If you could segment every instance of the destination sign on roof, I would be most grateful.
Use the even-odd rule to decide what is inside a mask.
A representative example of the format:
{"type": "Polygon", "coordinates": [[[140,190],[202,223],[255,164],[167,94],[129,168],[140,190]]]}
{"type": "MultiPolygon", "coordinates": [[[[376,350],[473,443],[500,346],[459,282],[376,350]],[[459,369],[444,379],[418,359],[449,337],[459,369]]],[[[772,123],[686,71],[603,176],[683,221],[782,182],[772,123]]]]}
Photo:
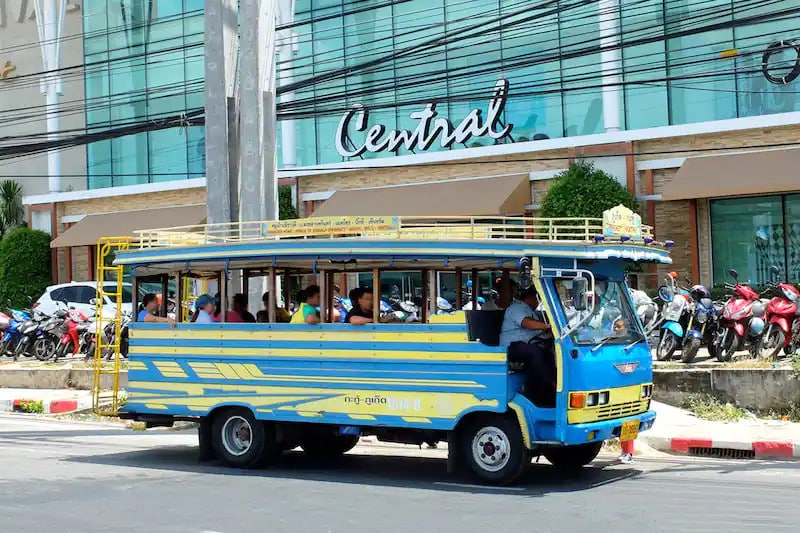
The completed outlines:
{"type": "Polygon", "coordinates": [[[266,222],[262,224],[261,232],[264,237],[272,237],[303,236],[322,235],[338,235],[359,234],[371,232],[390,232],[399,230],[399,217],[367,216],[355,217],[324,217],[266,222]]]}
{"type": "Polygon", "coordinates": [[[632,239],[642,239],[642,228],[641,217],[637,214],[621,204],[603,213],[603,235],[606,237],[619,237],[626,235],[632,239]]]}

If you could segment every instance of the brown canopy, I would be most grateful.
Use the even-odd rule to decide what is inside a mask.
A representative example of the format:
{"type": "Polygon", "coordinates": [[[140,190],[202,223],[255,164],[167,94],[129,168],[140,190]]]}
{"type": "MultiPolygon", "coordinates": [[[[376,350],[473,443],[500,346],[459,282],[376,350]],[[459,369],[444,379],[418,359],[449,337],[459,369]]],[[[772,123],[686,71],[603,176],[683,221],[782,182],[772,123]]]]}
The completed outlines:
{"type": "Polygon", "coordinates": [[[662,200],[676,200],[786,192],[800,189],[800,149],[796,148],[690,158],[686,160],[673,179],[665,185],[662,195],[662,200]]]}
{"type": "Polygon", "coordinates": [[[523,214],[527,205],[531,203],[531,192],[528,174],[517,174],[508,176],[462,179],[415,184],[344,190],[338,191],[313,212],[313,216],[346,216],[350,215],[379,216],[490,216],[523,214]]]}
{"type": "Polygon", "coordinates": [[[182,226],[190,226],[203,223],[206,217],[207,207],[203,205],[188,206],[152,209],[89,215],[75,224],[51,242],[51,248],[94,245],[102,237],[133,237],[136,230],[142,230],[182,226]]]}

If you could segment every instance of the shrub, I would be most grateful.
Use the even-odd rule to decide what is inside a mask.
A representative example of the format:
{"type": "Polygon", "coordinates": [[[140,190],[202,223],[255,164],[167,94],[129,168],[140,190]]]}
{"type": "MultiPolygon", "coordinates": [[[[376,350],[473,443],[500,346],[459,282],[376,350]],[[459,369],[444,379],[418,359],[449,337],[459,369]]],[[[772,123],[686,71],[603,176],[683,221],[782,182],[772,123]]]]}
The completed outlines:
{"type": "Polygon", "coordinates": [[[24,400],[20,402],[19,407],[20,411],[27,413],[43,413],[44,411],[43,401],[39,400],[38,401],[30,400],[24,400]]]}
{"type": "Polygon", "coordinates": [[[7,235],[0,243],[0,304],[10,303],[11,307],[27,307],[32,299],[36,299],[42,295],[47,286],[51,284],[51,263],[50,236],[45,232],[23,228],[19,228],[7,235]]]}
{"type": "Polygon", "coordinates": [[[591,163],[584,161],[576,161],[570,165],[569,169],[557,175],[554,182],[546,194],[542,203],[542,215],[546,217],[560,218],[565,217],[588,218],[601,218],[604,211],[621,204],[637,212],[639,206],[633,194],[620,184],[616,179],[605,172],[594,167],[591,163]]]}
{"type": "Polygon", "coordinates": [[[298,218],[298,213],[292,201],[292,190],[290,186],[279,186],[279,219],[281,220],[298,218]]]}

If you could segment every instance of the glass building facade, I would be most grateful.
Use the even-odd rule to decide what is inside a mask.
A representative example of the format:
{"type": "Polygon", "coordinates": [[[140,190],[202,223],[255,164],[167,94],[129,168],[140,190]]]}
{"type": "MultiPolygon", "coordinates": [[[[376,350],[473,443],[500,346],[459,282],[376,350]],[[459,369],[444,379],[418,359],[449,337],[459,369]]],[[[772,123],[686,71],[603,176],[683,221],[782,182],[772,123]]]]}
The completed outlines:
{"type": "MultiPolygon", "coordinates": [[[[417,0],[356,12],[360,6],[350,0],[296,0],[295,21],[314,21],[297,27],[294,41],[298,49],[291,62],[281,57],[281,66],[297,84],[290,103],[284,98],[278,115],[296,119],[298,166],[347,161],[335,149],[336,130],[344,110],[357,103],[369,109],[369,124],[383,124],[387,130],[413,130],[417,124],[408,114],[422,109],[425,103],[445,98],[436,109],[456,125],[475,107],[486,112],[492,89],[500,77],[510,81],[510,95],[501,122],[514,124],[511,136],[499,141],[477,136],[449,150],[493,143],[527,141],[538,135],[556,138],[604,132],[598,4],[570,0],[542,3],[519,0],[417,0]],[[355,67],[359,69],[321,81],[321,76],[355,67]]],[[[765,50],[773,42],[800,37],[800,16],[780,13],[798,6],[795,0],[620,0],[619,37],[622,42],[622,125],[626,130],[794,111],[800,109],[800,83],[770,84],[761,68],[765,50]]],[[[769,57],[767,71],[779,78],[790,72],[798,56],[791,49],[769,57]]],[[[366,153],[361,157],[385,157],[410,153],[403,148],[395,152],[366,153]]],[[[364,132],[350,132],[356,146],[364,140],[364,132]]],[[[436,143],[429,150],[443,149],[436,143]]]]}
{"type": "MultiPolygon", "coordinates": [[[[203,0],[164,0],[154,1],[132,0],[113,1],[103,0],[84,0],[84,35],[86,110],[87,132],[93,132],[126,127],[141,121],[175,116],[190,110],[202,108],[204,104],[203,0]]],[[[92,143],[87,146],[88,189],[159,182],[205,176],[204,126],[187,126],[142,133],[92,143]]]]}
{"type": "MultiPolygon", "coordinates": [[[[375,8],[351,0],[296,0],[293,34],[282,32],[278,39],[290,39],[294,54],[278,58],[279,84],[294,87],[279,99],[279,119],[294,121],[297,167],[349,161],[336,148],[337,129],[343,114],[357,103],[369,110],[368,125],[382,124],[387,130],[414,130],[419,122],[408,116],[435,101],[439,115],[457,124],[475,108],[488,115],[488,102],[499,78],[509,81],[509,95],[498,126],[514,124],[509,136],[496,140],[480,135],[446,148],[435,142],[427,151],[458,149],[491,144],[586,135],[604,132],[599,3],[574,0],[535,2],[528,0],[413,0],[375,8]]],[[[800,16],[781,14],[797,6],[797,0],[620,0],[620,10],[615,15],[621,42],[621,90],[622,128],[635,129],[777,113],[800,110],[800,81],[770,83],[761,65],[769,44],[800,37],[800,16]]],[[[203,0],[84,0],[86,115],[88,132],[124,127],[138,121],[174,115],[204,106],[203,0]]],[[[88,145],[88,188],[95,188],[185,179],[205,175],[204,127],[190,124],[184,127],[121,137],[88,145]]],[[[766,72],[777,79],[792,73],[799,54],[791,49],[768,57],[766,72]]],[[[412,153],[403,146],[395,151],[368,152],[360,157],[387,157],[412,153]]],[[[350,130],[350,141],[363,144],[364,132],[350,130]]]]}

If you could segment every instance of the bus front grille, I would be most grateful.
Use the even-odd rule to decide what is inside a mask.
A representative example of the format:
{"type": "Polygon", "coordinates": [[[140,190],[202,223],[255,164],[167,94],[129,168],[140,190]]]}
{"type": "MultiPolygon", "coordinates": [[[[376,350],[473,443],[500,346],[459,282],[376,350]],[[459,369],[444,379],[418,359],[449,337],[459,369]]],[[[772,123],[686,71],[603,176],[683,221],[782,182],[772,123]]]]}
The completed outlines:
{"type": "Polygon", "coordinates": [[[596,420],[599,421],[620,418],[639,414],[645,412],[648,408],[649,400],[646,399],[637,401],[621,403],[601,407],[596,410],[596,420]]]}

